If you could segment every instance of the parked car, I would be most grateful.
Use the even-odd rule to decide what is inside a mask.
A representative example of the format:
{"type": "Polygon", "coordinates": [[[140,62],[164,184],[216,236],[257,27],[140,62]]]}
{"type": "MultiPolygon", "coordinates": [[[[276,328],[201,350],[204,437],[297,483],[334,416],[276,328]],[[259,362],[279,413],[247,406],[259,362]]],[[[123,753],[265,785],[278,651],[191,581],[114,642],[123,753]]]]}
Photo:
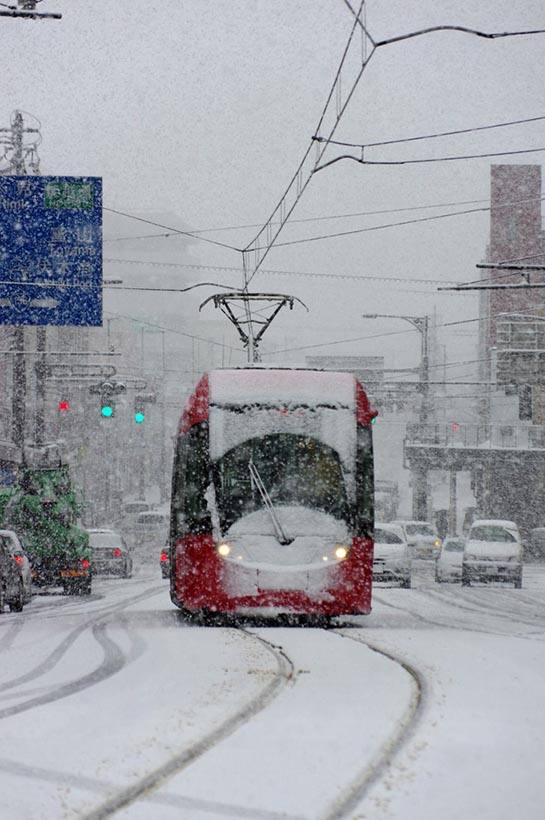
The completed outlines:
{"type": "Polygon", "coordinates": [[[170,547],[171,546],[167,545],[162,548],[160,556],[160,563],[162,578],[170,578],[170,547]]]}
{"type": "Polygon", "coordinates": [[[391,581],[398,582],[400,587],[407,589],[411,587],[411,570],[412,560],[408,544],[405,535],[401,526],[388,523],[375,523],[374,536],[374,546],[373,577],[374,581],[391,581]]]}
{"type": "MultiPolygon", "coordinates": [[[[7,530],[0,530],[0,613],[3,613],[6,603],[12,612],[21,612],[23,608],[28,593],[25,593],[25,582],[24,575],[28,561],[21,560],[23,551],[14,532],[7,530]]],[[[30,586],[30,581],[28,581],[28,589],[30,586]]]]}
{"type": "Polygon", "coordinates": [[[545,528],[538,528],[531,530],[527,538],[523,542],[523,558],[524,562],[545,562],[545,528]]]}
{"type": "Polygon", "coordinates": [[[12,555],[15,561],[20,564],[22,571],[25,603],[29,602],[33,596],[32,583],[32,569],[30,561],[25,549],[23,538],[18,535],[13,531],[9,530],[0,530],[0,535],[8,537],[12,545],[12,555]]]}
{"type": "Polygon", "coordinates": [[[448,582],[461,581],[462,573],[462,565],[465,542],[464,537],[452,536],[447,536],[443,542],[439,555],[436,560],[435,575],[435,581],[439,583],[448,582]]]}
{"type": "Polygon", "coordinates": [[[435,559],[438,555],[441,547],[441,541],[434,527],[430,522],[420,521],[399,520],[392,523],[397,524],[402,527],[413,558],[435,559]]]}
{"type": "Polygon", "coordinates": [[[121,535],[110,529],[89,529],[89,545],[92,551],[92,567],[94,575],[114,575],[128,578],[132,576],[133,563],[129,548],[121,535]]]}
{"type": "Polygon", "coordinates": [[[515,588],[522,588],[522,547],[520,534],[517,526],[514,522],[505,520],[477,520],[472,525],[469,532],[463,555],[462,572],[462,585],[469,586],[473,580],[485,582],[496,581],[512,582],[515,588]]]}

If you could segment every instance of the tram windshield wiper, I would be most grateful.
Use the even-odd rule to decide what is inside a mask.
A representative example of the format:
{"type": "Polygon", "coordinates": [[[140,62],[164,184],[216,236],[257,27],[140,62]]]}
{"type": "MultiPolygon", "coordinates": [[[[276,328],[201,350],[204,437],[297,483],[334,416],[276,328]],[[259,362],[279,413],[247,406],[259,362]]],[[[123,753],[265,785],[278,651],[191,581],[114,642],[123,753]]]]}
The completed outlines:
{"type": "Polygon", "coordinates": [[[280,544],[285,545],[291,544],[293,540],[287,537],[284,531],[276,513],[269,494],[265,486],[257,468],[251,459],[248,464],[251,479],[257,488],[260,494],[264,504],[269,513],[275,529],[277,538],[280,544]]]}

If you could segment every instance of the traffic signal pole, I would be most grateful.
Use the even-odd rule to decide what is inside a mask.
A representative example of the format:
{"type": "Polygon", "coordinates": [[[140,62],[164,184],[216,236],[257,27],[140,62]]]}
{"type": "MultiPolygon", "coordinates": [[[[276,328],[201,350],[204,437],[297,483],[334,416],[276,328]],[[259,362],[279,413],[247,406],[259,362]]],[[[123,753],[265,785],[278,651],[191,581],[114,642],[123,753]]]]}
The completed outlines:
{"type": "MultiPolygon", "coordinates": [[[[13,348],[15,352],[13,366],[12,415],[12,437],[15,444],[23,450],[26,430],[26,407],[28,402],[26,361],[25,352],[28,333],[23,326],[13,328],[13,348]]],[[[46,327],[37,326],[36,331],[36,346],[38,355],[35,366],[36,385],[35,398],[35,422],[34,437],[36,445],[43,445],[45,438],[45,428],[46,364],[45,360],[46,342],[46,327]]],[[[16,110],[11,125],[11,143],[12,151],[10,163],[12,173],[17,176],[27,176],[25,160],[24,137],[25,130],[33,131],[36,129],[25,129],[22,112],[16,110]]],[[[36,162],[34,166],[37,171],[36,162]]]]}
{"type": "MultiPolygon", "coordinates": [[[[419,418],[421,428],[423,435],[429,422],[430,413],[429,374],[429,316],[415,317],[410,322],[421,333],[421,357],[419,377],[422,395],[419,418]]],[[[415,469],[413,489],[413,509],[412,514],[415,519],[424,521],[428,520],[429,502],[428,470],[424,464],[415,469]]]]}
{"type": "Polygon", "coordinates": [[[37,353],[38,353],[35,368],[36,381],[35,408],[35,442],[39,446],[45,443],[45,414],[46,392],[46,326],[37,326],[36,331],[37,353]]]}
{"type": "Polygon", "coordinates": [[[26,408],[27,395],[26,397],[26,364],[24,352],[25,344],[25,336],[23,327],[13,327],[13,340],[12,345],[15,352],[13,357],[12,374],[12,439],[15,445],[20,448],[22,454],[25,438],[26,408]]]}
{"type": "MultiPolygon", "coordinates": [[[[25,350],[25,330],[23,326],[13,327],[13,349],[15,353],[13,358],[12,377],[12,441],[23,451],[25,438],[27,389],[25,350]]],[[[26,169],[24,161],[23,144],[23,138],[24,130],[22,112],[16,111],[11,126],[11,142],[12,146],[11,169],[14,175],[26,175],[26,169]]]]}

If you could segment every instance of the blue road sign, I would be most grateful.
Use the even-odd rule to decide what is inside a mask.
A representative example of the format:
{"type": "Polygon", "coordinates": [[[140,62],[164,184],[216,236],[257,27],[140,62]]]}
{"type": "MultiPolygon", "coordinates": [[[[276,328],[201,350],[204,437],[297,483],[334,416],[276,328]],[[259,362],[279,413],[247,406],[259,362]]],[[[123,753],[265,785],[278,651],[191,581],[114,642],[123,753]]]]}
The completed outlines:
{"type": "Polygon", "coordinates": [[[56,177],[0,176],[0,324],[17,326],[26,325],[102,326],[102,179],[97,177],[56,177]]]}

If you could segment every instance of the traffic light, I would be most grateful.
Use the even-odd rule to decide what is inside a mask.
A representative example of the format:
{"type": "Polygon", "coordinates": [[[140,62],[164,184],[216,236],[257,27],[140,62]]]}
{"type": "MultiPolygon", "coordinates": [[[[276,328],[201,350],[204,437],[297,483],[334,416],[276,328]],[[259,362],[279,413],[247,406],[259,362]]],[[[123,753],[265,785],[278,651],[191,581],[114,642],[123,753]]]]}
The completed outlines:
{"type": "Polygon", "coordinates": [[[115,408],[114,395],[116,391],[116,387],[114,383],[110,382],[103,382],[101,385],[101,415],[105,418],[112,418],[115,414],[115,408]]]}
{"type": "Polygon", "coordinates": [[[135,422],[139,423],[143,423],[145,419],[145,411],[144,402],[140,401],[140,397],[136,397],[134,404],[134,418],[135,422]]]}
{"type": "Polygon", "coordinates": [[[100,395],[101,403],[101,414],[103,418],[112,418],[115,414],[115,400],[117,395],[126,391],[126,383],[119,381],[115,381],[107,380],[90,386],[89,392],[94,395],[100,395]]]}
{"type": "Polygon", "coordinates": [[[156,402],[156,396],[153,394],[135,395],[134,404],[134,419],[136,423],[140,424],[145,421],[145,412],[146,404],[156,402]]]}

